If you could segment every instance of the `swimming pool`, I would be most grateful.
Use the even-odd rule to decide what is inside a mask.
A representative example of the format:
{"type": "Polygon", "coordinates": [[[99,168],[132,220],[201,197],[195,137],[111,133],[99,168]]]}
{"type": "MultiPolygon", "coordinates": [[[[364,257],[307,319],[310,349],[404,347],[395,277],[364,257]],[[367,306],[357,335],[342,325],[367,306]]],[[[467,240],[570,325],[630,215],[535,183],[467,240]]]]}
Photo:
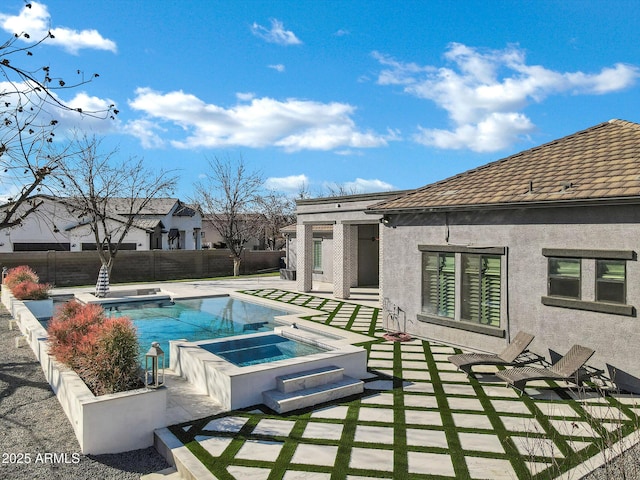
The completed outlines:
{"type": "Polygon", "coordinates": [[[142,360],[152,342],[157,341],[165,353],[165,363],[169,362],[169,341],[179,339],[195,341],[228,337],[252,333],[272,331],[275,325],[274,316],[291,314],[291,312],[241,300],[230,296],[223,297],[210,297],[169,302],[113,304],[105,307],[109,316],[126,316],[131,319],[137,331],[142,360]]]}
{"type": "Polygon", "coordinates": [[[199,343],[201,348],[223,358],[237,366],[243,367],[314,354],[324,352],[330,349],[299,341],[275,334],[253,336],[246,338],[240,338],[208,343],[199,343]]]}

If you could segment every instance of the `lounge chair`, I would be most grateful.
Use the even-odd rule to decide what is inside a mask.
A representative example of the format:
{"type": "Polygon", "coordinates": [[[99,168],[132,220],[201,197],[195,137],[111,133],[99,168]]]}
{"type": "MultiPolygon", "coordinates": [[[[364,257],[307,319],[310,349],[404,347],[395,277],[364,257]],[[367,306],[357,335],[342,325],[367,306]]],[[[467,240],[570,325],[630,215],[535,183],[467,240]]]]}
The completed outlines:
{"type": "Polygon", "coordinates": [[[566,380],[575,382],[579,386],[581,385],[580,370],[596,351],[580,345],[574,345],[567,353],[556,362],[548,368],[528,367],[518,367],[498,372],[497,377],[519,390],[524,392],[524,387],[526,383],[532,380],[566,380]]]}
{"type": "Polygon", "coordinates": [[[516,336],[510,344],[499,354],[489,354],[475,353],[459,354],[448,357],[448,360],[452,363],[459,369],[463,371],[469,376],[471,373],[471,368],[476,365],[512,365],[516,360],[527,348],[535,336],[521,331],[516,336]]]}

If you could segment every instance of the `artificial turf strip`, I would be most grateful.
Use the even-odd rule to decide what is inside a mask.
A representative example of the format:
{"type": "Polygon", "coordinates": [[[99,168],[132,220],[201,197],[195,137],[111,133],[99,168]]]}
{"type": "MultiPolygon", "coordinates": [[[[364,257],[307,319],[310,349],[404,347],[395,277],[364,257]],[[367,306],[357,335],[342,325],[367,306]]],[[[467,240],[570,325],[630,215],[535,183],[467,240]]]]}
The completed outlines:
{"type": "Polygon", "coordinates": [[[500,417],[479,382],[474,376],[469,376],[470,382],[483,408],[483,412],[489,419],[494,431],[498,437],[513,468],[519,478],[527,478],[530,473],[518,451],[516,446],[511,438],[511,433],[505,427],[500,417]]]}
{"type": "Polygon", "coordinates": [[[359,304],[352,303],[328,299],[324,299],[305,294],[298,295],[293,299],[297,299],[306,296],[310,297],[302,305],[295,303],[291,298],[286,301],[282,299],[293,292],[269,288],[271,289],[257,289],[240,291],[241,293],[284,303],[290,304],[320,311],[328,314],[326,318],[320,319],[308,317],[302,317],[330,325],[340,310],[346,306],[355,310],[351,315],[349,322],[345,327],[339,326],[335,327],[353,331],[353,324],[360,310],[371,310],[371,319],[368,330],[363,333],[373,336],[377,330],[377,321],[379,314],[379,309],[374,307],[364,307],[359,304]],[[308,305],[314,299],[322,299],[319,305],[308,305]]]}
{"type": "Polygon", "coordinates": [[[393,400],[394,422],[394,478],[407,478],[409,473],[406,432],[406,422],[404,410],[404,394],[402,386],[402,351],[400,342],[394,342],[393,372],[394,378],[393,400]],[[400,383],[399,388],[396,384],[396,379],[400,379],[400,383]]]}
{"type": "Polygon", "coordinates": [[[471,478],[470,473],[466,464],[464,453],[457,433],[452,414],[446,399],[446,395],[439,377],[438,369],[429,344],[427,341],[422,342],[426,361],[431,377],[432,386],[433,385],[439,412],[441,417],[448,445],[449,451],[455,474],[457,479],[466,479],[471,478]]]}

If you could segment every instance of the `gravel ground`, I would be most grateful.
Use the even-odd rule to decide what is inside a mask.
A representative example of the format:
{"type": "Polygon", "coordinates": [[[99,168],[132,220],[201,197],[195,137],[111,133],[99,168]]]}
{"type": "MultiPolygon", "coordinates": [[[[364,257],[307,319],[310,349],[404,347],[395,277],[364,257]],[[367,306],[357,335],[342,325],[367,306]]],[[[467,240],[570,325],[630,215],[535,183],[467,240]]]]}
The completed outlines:
{"type": "Polygon", "coordinates": [[[82,455],[76,438],[70,423],[44,377],[40,365],[29,347],[15,348],[15,339],[20,332],[8,330],[9,315],[4,307],[0,306],[0,479],[23,480],[45,479],[49,480],[102,479],[139,479],[141,475],[165,469],[169,466],[153,447],[124,453],[107,455],[82,455]]]}
{"type": "Polygon", "coordinates": [[[637,444],[621,455],[609,462],[604,466],[583,477],[583,480],[617,480],[621,479],[628,480],[635,480],[640,479],[640,444],[637,444]]]}

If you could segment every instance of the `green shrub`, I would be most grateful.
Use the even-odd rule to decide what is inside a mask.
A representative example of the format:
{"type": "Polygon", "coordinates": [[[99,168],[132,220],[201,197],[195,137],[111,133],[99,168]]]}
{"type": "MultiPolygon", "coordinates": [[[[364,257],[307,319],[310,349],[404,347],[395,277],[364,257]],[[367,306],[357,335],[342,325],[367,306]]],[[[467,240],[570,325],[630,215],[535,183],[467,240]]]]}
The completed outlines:
{"type": "Polygon", "coordinates": [[[90,355],[82,358],[79,370],[83,373],[83,378],[89,387],[96,395],[100,395],[125,391],[140,386],[138,358],[139,350],[135,329],[129,319],[125,317],[106,319],[99,328],[97,335],[97,340],[90,355]]]}

